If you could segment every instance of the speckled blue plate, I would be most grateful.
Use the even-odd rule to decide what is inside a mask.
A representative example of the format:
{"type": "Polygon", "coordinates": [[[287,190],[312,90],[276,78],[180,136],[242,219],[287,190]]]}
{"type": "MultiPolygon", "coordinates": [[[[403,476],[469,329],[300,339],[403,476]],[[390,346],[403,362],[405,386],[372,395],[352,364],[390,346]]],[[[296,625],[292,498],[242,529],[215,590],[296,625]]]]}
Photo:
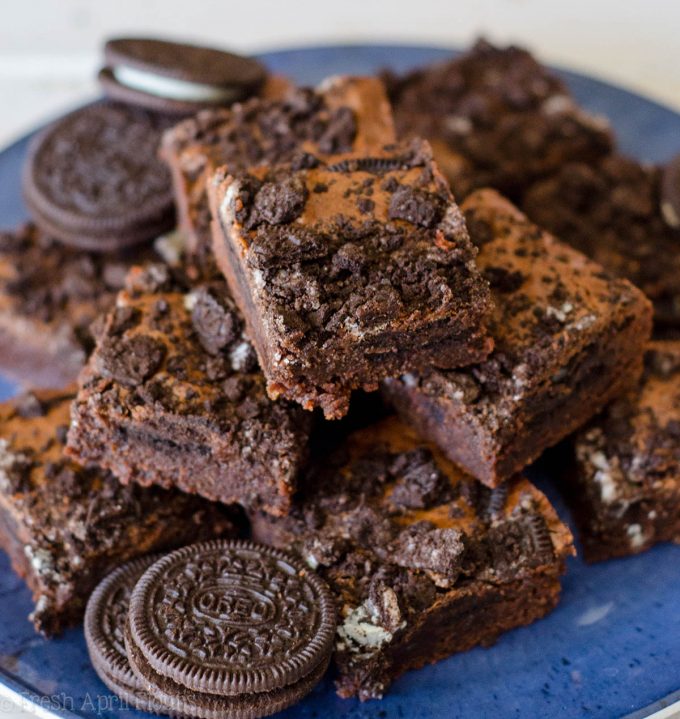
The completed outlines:
{"type": "MultiPolygon", "coordinates": [[[[364,703],[336,698],[329,677],[305,701],[283,713],[281,717],[320,718],[361,717],[367,719],[430,717],[440,719],[492,717],[499,719],[507,717],[620,717],[648,706],[680,689],[680,546],[662,545],[639,557],[587,566],[579,559],[570,560],[560,607],[542,622],[505,634],[493,648],[473,650],[400,678],[384,700],[364,703]]],[[[36,635],[26,618],[31,609],[30,594],[10,568],[6,557],[0,553],[0,710],[4,710],[3,698],[14,692],[38,702],[40,714],[137,718],[145,716],[120,704],[97,678],[89,663],[81,629],[73,629],[57,640],[46,641],[36,635]]],[[[662,161],[680,151],[680,114],[618,88],[573,73],[561,72],[579,101],[590,110],[607,115],[615,125],[622,150],[646,161],[662,161]]],[[[268,53],[261,57],[272,70],[289,75],[300,83],[315,83],[331,73],[370,73],[387,66],[400,70],[450,56],[451,50],[420,47],[363,46],[301,49],[268,53]]],[[[19,190],[20,170],[26,148],[26,139],[0,153],[0,226],[11,226],[26,217],[19,190]]],[[[570,519],[558,495],[538,470],[531,475],[549,495],[563,518],[570,519]]],[[[11,384],[0,380],[0,398],[9,397],[15,390],[11,384]]]]}

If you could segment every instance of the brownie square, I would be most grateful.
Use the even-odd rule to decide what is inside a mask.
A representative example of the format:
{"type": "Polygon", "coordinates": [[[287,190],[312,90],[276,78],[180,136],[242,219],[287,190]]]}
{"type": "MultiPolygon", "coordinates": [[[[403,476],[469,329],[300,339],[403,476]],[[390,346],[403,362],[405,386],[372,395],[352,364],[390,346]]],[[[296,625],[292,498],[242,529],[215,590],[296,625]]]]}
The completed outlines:
{"type": "Polygon", "coordinates": [[[356,695],[362,700],[380,697],[398,675],[477,645],[489,646],[504,631],[530,623],[548,612],[557,604],[566,557],[573,553],[571,534],[543,495],[526,480],[517,476],[501,488],[490,490],[456,468],[440,450],[418,438],[415,432],[394,417],[355,433],[333,453],[310,470],[290,517],[276,518],[260,513],[251,517],[254,539],[296,552],[327,581],[336,596],[339,619],[335,649],[338,693],[344,697],[356,695]]]}
{"type": "Polygon", "coordinates": [[[551,177],[533,186],[525,197],[523,208],[532,219],[598,262],[614,275],[628,279],[643,290],[654,304],[656,331],[680,329],[680,229],[670,225],[661,208],[662,168],[644,165],[618,154],[590,164],[579,162],[568,163],[551,177]]]}
{"type": "Polygon", "coordinates": [[[585,558],[590,562],[642,552],[657,542],[668,541],[680,542],[680,341],[657,341],[650,344],[646,353],[643,377],[637,387],[611,404],[594,420],[575,437],[576,471],[567,490],[573,501],[585,558]]]}
{"type": "Polygon", "coordinates": [[[79,379],[79,391],[73,406],[67,452],[84,463],[93,462],[112,471],[122,482],[174,487],[228,504],[237,503],[278,513],[287,511],[298,471],[306,457],[311,418],[293,403],[269,401],[252,345],[243,332],[243,323],[222,279],[189,287],[178,274],[159,264],[131,270],[126,289],[118,295],[115,308],[104,318],[95,349],[79,379]]]}
{"type": "Polygon", "coordinates": [[[394,141],[395,135],[390,108],[382,82],[374,77],[342,77],[329,78],[317,90],[297,89],[268,98],[255,98],[227,109],[206,110],[166,132],[161,147],[161,155],[170,167],[179,219],[179,227],[186,235],[189,255],[205,273],[211,262],[210,214],[206,189],[209,177],[220,166],[227,165],[237,172],[257,164],[286,162],[304,151],[327,154],[364,150],[394,141]]]}
{"type": "Polygon", "coordinates": [[[431,142],[437,159],[457,198],[461,199],[473,189],[490,185],[517,201],[530,182],[556,170],[565,162],[574,160],[591,161],[608,153],[612,146],[612,135],[606,120],[588,114],[576,105],[566,85],[525,50],[511,46],[500,49],[481,39],[470,51],[450,60],[430,65],[400,77],[388,76],[387,81],[397,129],[401,136],[422,136],[431,142]]]}
{"type": "Polygon", "coordinates": [[[40,387],[62,386],[75,380],[93,345],[90,325],[98,314],[112,305],[116,293],[122,286],[125,275],[135,258],[139,263],[152,253],[147,249],[120,255],[90,253],[67,248],[31,224],[27,224],[14,231],[0,232],[0,372],[18,381],[40,387]]]}
{"type": "Polygon", "coordinates": [[[230,174],[228,168],[217,173],[210,186],[215,255],[245,319],[267,381],[269,396],[294,399],[308,409],[321,406],[327,418],[338,418],[346,414],[352,389],[374,390],[381,379],[428,366],[456,367],[484,359],[492,346],[483,324],[490,308],[488,286],[479,274],[463,218],[424,141],[415,140],[409,143],[389,146],[370,155],[358,154],[337,155],[325,160],[307,154],[299,163],[253,168],[247,172],[230,174]]]}
{"type": "Polygon", "coordinates": [[[14,569],[24,578],[32,592],[35,605],[31,618],[37,630],[50,636],[81,620],[89,594],[99,581],[119,564],[147,553],[169,549],[203,539],[236,534],[238,514],[227,508],[178,492],[121,485],[109,472],[93,467],[85,469],[64,457],[63,447],[69,422],[69,408],[75,391],[75,387],[59,391],[41,390],[0,405],[0,545],[9,555],[14,569]]]}
{"type": "Polygon", "coordinates": [[[491,286],[495,309],[488,327],[496,345],[488,360],[461,371],[433,370],[420,375],[410,373],[384,382],[385,391],[403,418],[428,438],[438,443],[451,459],[487,485],[496,486],[537,458],[544,450],[571,433],[637,380],[641,371],[644,348],[651,331],[651,305],[644,295],[627,281],[610,277],[599,265],[534,225],[511,203],[492,190],[478,190],[462,204],[471,238],[480,249],[478,265],[491,286]]]}

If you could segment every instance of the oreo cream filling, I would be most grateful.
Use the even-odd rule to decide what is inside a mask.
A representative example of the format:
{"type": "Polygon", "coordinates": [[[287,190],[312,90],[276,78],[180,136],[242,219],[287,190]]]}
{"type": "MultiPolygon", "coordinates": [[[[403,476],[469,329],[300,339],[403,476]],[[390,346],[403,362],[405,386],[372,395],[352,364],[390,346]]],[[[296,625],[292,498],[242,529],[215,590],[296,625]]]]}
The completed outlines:
{"type": "Polygon", "coordinates": [[[242,92],[234,88],[226,88],[167,77],[126,66],[120,66],[113,69],[114,78],[121,84],[134,90],[161,97],[182,101],[216,103],[227,103],[235,101],[241,97],[242,92]]]}

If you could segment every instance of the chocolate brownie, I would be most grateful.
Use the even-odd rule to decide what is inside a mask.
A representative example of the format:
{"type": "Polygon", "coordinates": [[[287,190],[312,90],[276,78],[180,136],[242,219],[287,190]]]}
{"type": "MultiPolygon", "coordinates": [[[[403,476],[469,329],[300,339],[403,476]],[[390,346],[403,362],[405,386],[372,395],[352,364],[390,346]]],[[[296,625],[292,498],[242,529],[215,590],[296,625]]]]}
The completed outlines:
{"type": "Polygon", "coordinates": [[[69,409],[76,388],[61,391],[47,390],[30,394],[0,405],[0,545],[9,554],[13,567],[26,581],[33,594],[35,605],[31,618],[37,630],[50,636],[81,620],[88,596],[98,582],[117,565],[148,552],[179,546],[199,539],[235,535],[237,514],[230,509],[178,492],[121,485],[110,473],[93,467],[86,469],[63,457],[63,447],[69,422],[69,409]]]}
{"type": "Polygon", "coordinates": [[[104,254],[73,250],[63,245],[31,224],[27,224],[14,231],[0,232],[0,371],[18,381],[41,387],[62,386],[74,381],[94,343],[90,326],[98,314],[111,306],[133,261],[143,261],[153,254],[149,249],[117,254],[104,254]]]}
{"type": "Polygon", "coordinates": [[[458,57],[411,72],[402,77],[386,76],[397,129],[401,136],[422,136],[431,142],[437,159],[450,182],[455,196],[461,199],[472,189],[490,185],[516,200],[530,182],[557,169],[565,162],[571,160],[591,161],[609,152],[612,145],[611,130],[603,118],[589,115],[576,105],[565,84],[525,50],[515,47],[497,48],[482,39],[469,51],[458,57]]]}
{"type": "Polygon", "coordinates": [[[489,328],[496,345],[487,361],[461,371],[432,371],[419,375],[411,373],[385,382],[385,391],[405,420],[442,447],[449,457],[487,485],[495,487],[539,456],[541,452],[575,430],[636,380],[641,372],[644,347],[651,330],[651,305],[641,292],[625,280],[610,278],[600,266],[531,223],[515,206],[492,190],[478,190],[461,204],[472,240],[480,249],[478,265],[491,284],[495,308],[489,328]]]}
{"type": "Polygon", "coordinates": [[[320,405],[327,418],[340,418],[347,412],[351,389],[374,390],[381,379],[431,366],[454,368],[486,358],[492,345],[484,326],[490,307],[488,286],[474,263],[476,252],[469,239],[463,217],[433,159],[427,142],[415,140],[368,154],[352,153],[321,159],[308,153],[290,164],[255,168],[231,175],[228,168],[218,171],[209,187],[214,233],[213,251],[243,313],[266,379],[269,396],[294,399],[309,409],[320,405]]]}
{"type": "Polygon", "coordinates": [[[287,511],[298,471],[305,458],[311,419],[293,403],[269,401],[253,348],[243,331],[243,323],[222,279],[189,287],[178,274],[172,274],[165,264],[131,269],[126,289],[118,295],[116,306],[103,320],[95,349],[79,380],[80,389],[73,407],[67,452],[83,462],[94,462],[112,471],[121,481],[174,487],[226,503],[236,502],[278,513],[287,511]]]}
{"type": "Polygon", "coordinates": [[[337,451],[309,471],[291,516],[276,519],[259,512],[251,517],[254,539],[296,552],[331,585],[339,611],[335,650],[338,693],[344,697],[374,698],[382,696],[394,678],[405,672],[478,645],[491,645],[502,632],[529,623],[546,614],[557,604],[566,556],[573,554],[571,535],[543,495],[526,480],[518,476],[499,489],[489,490],[451,464],[439,449],[420,440],[411,429],[394,417],[355,433],[337,451]]]}
{"type": "Polygon", "coordinates": [[[576,472],[572,477],[568,492],[573,500],[585,558],[594,561],[642,552],[661,540],[680,542],[680,341],[658,341],[650,343],[645,358],[645,368],[641,382],[634,390],[609,405],[606,410],[575,437],[576,472]]]}
{"type": "Polygon", "coordinates": [[[642,289],[653,302],[658,329],[680,328],[680,228],[672,225],[673,215],[662,210],[662,168],[643,165],[632,159],[614,155],[594,164],[568,163],[553,176],[535,185],[527,194],[523,207],[532,219],[595,260],[616,276],[625,277],[642,289]]]}
{"type": "Polygon", "coordinates": [[[284,97],[276,98],[276,88],[270,87],[265,98],[251,100],[228,109],[202,112],[165,133],[160,152],[171,169],[180,228],[187,234],[189,254],[197,258],[199,266],[210,265],[210,215],[206,190],[207,179],[218,167],[227,164],[236,172],[257,164],[284,162],[305,151],[327,154],[367,149],[394,141],[395,136],[390,109],[382,83],[377,78],[359,77],[337,77],[328,80],[316,90],[300,89],[292,91],[284,97]]]}

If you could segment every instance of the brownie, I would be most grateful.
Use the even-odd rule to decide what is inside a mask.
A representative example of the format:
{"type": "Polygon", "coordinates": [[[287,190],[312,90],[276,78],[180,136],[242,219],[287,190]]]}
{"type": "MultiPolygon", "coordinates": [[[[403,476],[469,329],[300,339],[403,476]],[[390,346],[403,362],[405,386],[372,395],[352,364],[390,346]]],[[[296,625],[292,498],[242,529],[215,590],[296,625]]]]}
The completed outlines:
{"type": "Polygon", "coordinates": [[[292,89],[286,94],[274,85],[264,97],[233,105],[230,109],[206,110],[165,133],[160,153],[171,168],[180,228],[186,233],[189,254],[204,273],[210,269],[210,215],[206,191],[207,178],[219,167],[227,163],[234,171],[246,169],[251,165],[285,162],[306,151],[329,154],[353,150],[362,150],[394,141],[395,137],[390,108],[383,85],[377,78],[361,77],[336,77],[328,80],[317,89],[292,89]]]}
{"type": "Polygon", "coordinates": [[[344,697],[356,695],[363,700],[382,696],[394,678],[408,670],[417,668],[477,645],[489,646],[504,631],[529,623],[549,612],[557,604],[565,559],[573,550],[570,533],[543,495],[525,479],[517,476],[501,488],[490,490],[456,468],[440,450],[418,438],[412,430],[394,417],[354,433],[338,450],[310,469],[290,517],[276,518],[259,513],[251,517],[254,539],[298,553],[332,587],[339,612],[335,651],[338,693],[344,697]]]}
{"type": "Polygon", "coordinates": [[[630,392],[609,405],[604,411],[575,437],[576,472],[569,478],[568,492],[573,502],[586,561],[595,561],[642,552],[657,542],[668,541],[680,542],[680,341],[656,341],[649,344],[645,357],[645,368],[639,385],[630,392]]]}
{"type": "Polygon", "coordinates": [[[0,232],[0,372],[19,381],[42,387],[61,386],[75,380],[93,344],[90,326],[97,315],[111,305],[134,258],[140,262],[152,253],[147,249],[125,254],[98,254],[67,248],[31,224],[27,224],[14,231],[0,232]]]}
{"type": "Polygon", "coordinates": [[[109,472],[93,467],[85,469],[64,457],[63,448],[69,421],[69,409],[75,390],[73,386],[60,391],[48,390],[37,391],[0,405],[0,545],[9,554],[13,567],[26,581],[33,594],[35,608],[30,617],[38,631],[50,636],[81,620],[89,594],[103,577],[118,565],[134,557],[211,537],[232,536],[236,533],[238,515],[232,510],[180,492],[121,485],[109,472]]]}
{"type": "Polygon", "coordinates": [[[609,152],[612,145],[611,130],[603,118],[590,115],[577,106],[565,84],[553,73],[538,63],[530,53],[514,46],[498,48],[481,39],[470,51],[450,60],[430,65],[402,76],[386,76],[397,129],[401,136],[422,136],[431,142],[437,159],[450,182],[455,195],[461,199],[472,189],[491,186],[518,201],[529,182],[554,171],[568,160],[591,161],[609,152]]]}
{"type": "Polygon", "coordinates": [[[293,163],[255,168],[231,175],[228,168],[218,171],[208,187],[214,221],[214,254],[244,316],[267,381],[269,396],[293,399],[309,409],[320,405],[327,418],[339,418],[346,413],[352,388],[375,389],[382,378],[431,366],[450,368],[477,362],[487,356],[492,346],[484,325],[490,307],[488,286],[474,263],[476,252],[469,239],[463,217],[433,159],[427,142],[415,140],[370,153],[349,153],[322,159],[309,153],[293,163]]]}
{"type": "Polygon", "coordinates": [[[68,453],[84,463],[94,462],[112,471],[122,482],[174,487],[228,504],[235,502],[277,513],[286,512],[297,474],[305,458],[311,418],[295,404],[269,401],[251,342],[243,333],[243,322],[222,279],[189,287],[179,273],[172,273],[166,265],[158,264],[132,269],[114,307],[103,320],[94,351],[80,377],[68,440],[68,453]]]}
{"type": "Polygon", "coordinates": [[[651,305],[644,295],[626,280],[610,278],[600,266],[536,226],[513,205],[493,190],[478,190],[462,204],[471,238],[480,249],[478,264],[491,285],[495,308],[488,328],[496,345],[488,360],[461,371],[430,371],[420,375],[409,373],[385,383],[385,392],[405,420],[442,447],[448,456],[488,486],[497,486],[539,456],[541,452],[578,428],[611,400],[634,383],[641,373],[644,348],[651,331],[651,305]]]}
{"type": "Polygon", "coordinates": [[[661,198],[662,170],[619,155],[614,155],[595,163],[572,162],[565,165],[551,177],[536,184],[527,194],[522,207],[532,219],[595,260],[616,276],[625,277],[642,289],[654,303],[656,331],[680,327],[680,228],[670,225],[671,217],[663,214],[661,198]]]}

